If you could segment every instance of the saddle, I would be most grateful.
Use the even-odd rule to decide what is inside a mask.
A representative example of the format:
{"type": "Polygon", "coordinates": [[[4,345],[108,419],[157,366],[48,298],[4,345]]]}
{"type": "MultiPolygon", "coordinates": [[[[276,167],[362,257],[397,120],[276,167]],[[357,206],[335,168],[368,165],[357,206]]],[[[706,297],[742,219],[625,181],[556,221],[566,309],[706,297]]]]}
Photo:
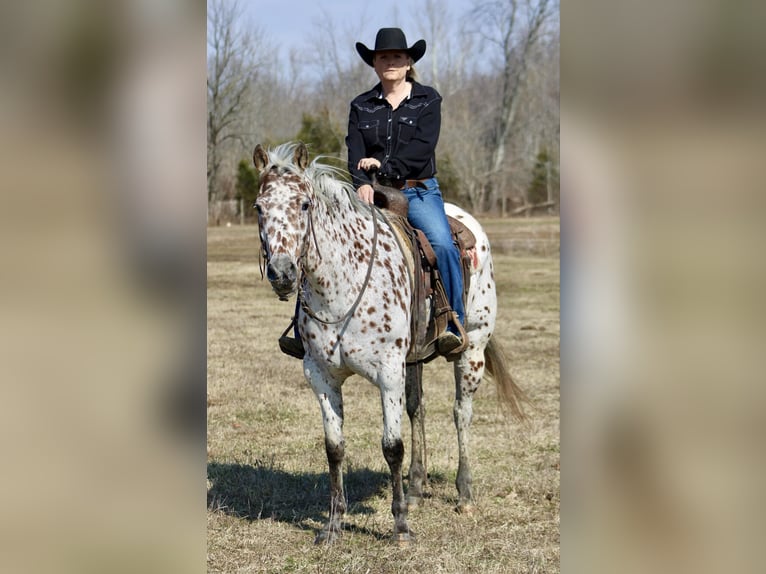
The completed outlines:
{"type": "MultiPolygon", "coordinates": [[[[374,192],[374,204],[385,211],[384,215],[396,233],[405,255],[410,261],[413,283],[413,292],[410,346],[407,357],[407,363],[428,362],[439,356],[436,342],[451,321],[462,331],[462,327],[448,301],[442,280],[438,271],[436,255],[430,243],[422,231],[413,227],[407,219],[409,204],[403,193],[398,189],[382,185],[376,182],[373,186],[374,192]]],[[[461,269],[463,288],[463,302],[465,307],[469,286],[471,269],[477,265],[476,239],[470,229],[457,219],[447,216],[453,240],[461,255],[461,269]]],[[[467,345],[467,335],[461,332],[464,344],[460,351],[467,345]]]]}

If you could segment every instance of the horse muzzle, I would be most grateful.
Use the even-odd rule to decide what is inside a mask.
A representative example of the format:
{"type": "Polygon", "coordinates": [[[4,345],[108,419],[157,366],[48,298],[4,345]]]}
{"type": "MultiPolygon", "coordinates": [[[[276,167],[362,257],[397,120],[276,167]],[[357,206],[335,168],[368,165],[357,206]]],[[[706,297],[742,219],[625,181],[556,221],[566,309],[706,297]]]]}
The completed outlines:
{"type": "Polygon", "coordinates": [[[297,279],[298,275],[296,266],[287,255],[275,255],[267,266],[267,277],[279,299],[284,301],[288,300],[289,296],[296,292],[298,284],[297,279]]]}

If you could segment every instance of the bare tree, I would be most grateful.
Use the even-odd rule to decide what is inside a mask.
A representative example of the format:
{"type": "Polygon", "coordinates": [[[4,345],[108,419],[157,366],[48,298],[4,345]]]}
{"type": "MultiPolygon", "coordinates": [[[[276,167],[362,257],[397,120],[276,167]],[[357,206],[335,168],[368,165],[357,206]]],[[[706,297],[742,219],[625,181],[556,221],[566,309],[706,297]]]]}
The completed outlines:
{"type": "MultiPolygon", "coordinates": [[[[496,194],[502,187],[508,161],[506,146],[515,129],[521,93],[526,81],[531,57],[547,24],[557,13],[558,0],[491,0],[477,3],[473,11],[478,33],[488,44],[495,47],[500,55],[502,68],[500,105],[497,110],[491,141],[492,152],[490,160],[489,171],[492,176],[493,190],[496,194]]],[[[502,195],[503,208],[506,196],[502,195]]]]}
{"type": "Polygon", "coordinates": [[[494,106],[492,94],[497,91],[495,87],[497,80],[492,76],[473,73],[468,76],[470,80],[461,88],[444,99],[442,132],[439,145],[440,155],[448,157],[461,182],[459,199],[468,203],[471,211],[478,214],[485,209],[490,180],[487,157],[491,150],[491,136],[494,119],[494,106]]]}
{"type": "Polygon", "coordinates": [[[422,12],[422,21],[423,35],[428,38],[428,48],[430,63],[430,83],[437,91],[442,92],[443,88],[441,81],[440,70],[444,52],[448,52],[449,34],[447,30],[449,19],[447,6],[436,0],[424,0],[423,6],[416,9],[422,12]]]}
{"type": "Polygon", "coordinates": [[[251,32],[238,25],[244,12],[238,0],[212,0],[208,6],[208,76],[207,80],[208,108],[207,136],[208,140],[208,166],[207,171],[208,201],[217,200],[217,187],[226,145],[243,137],[241,125],[250,92],[258,74],[259,66],[256,56],[258,46],[251,32]]]}
{"type": "Polygon", "coordinates": [[[419,69],[426,81],[446,97],[462,89],[473,68],[476,57],[473,36],[462,29],[467,21],[466,14],[456,13],[450,10],[449,6],[437,0],[422,0],[411,5],[411,21],[419,23],[418,31],[428,42],[426,58],[430,66],[419,69]]]}
{"type": "MultiPolygon", "coordinates": [[[[359,30],[363,29],[365,21],[370,18],[367,7],[362,6],[359,13],[341,20],[334,20],[327,8],[323,7],[315,22],[315,30],[308,36],[305,60],[312,72],[311,79],[313,86],[309,108],[314,113],[321,110],[327,113],[330,121],[344,134],[348,119],[350,101],[358,94],[372,87],[376,81],[374,71],[361,60],[354,47],[356,41],[361,41],[369,45],[369,39],[360,36],[359,30]]],[[[341,141],[341,159],[345,159],[345,141],[341,141]]]]}

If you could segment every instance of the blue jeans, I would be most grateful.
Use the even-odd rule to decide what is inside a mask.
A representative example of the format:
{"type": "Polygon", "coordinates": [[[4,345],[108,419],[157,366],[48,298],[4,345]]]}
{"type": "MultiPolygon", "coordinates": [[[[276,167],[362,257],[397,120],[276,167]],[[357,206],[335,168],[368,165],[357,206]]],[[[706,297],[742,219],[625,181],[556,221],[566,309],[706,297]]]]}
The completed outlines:
{"type": "Polygon", "coordinates": [[[449,225],[445,211],[443,199],[436,178],[429,178],[422,183],[423,187],[405,187],[402,191],[409,201],[408,220],[415,227],[423,231],[434,250],[437,258],[437,264],[449,303],[463,325],[465,324],[465,315],[462,296],[463,292],[463,285],[461,273],[461,256],[453,241],[449,225]]]}

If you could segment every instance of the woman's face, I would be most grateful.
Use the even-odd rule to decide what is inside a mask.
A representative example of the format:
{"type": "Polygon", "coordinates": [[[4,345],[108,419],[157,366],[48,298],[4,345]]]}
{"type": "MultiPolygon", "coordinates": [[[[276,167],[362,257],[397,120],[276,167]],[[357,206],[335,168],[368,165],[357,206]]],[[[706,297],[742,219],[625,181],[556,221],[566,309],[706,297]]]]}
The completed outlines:
{"type": "Polygon", "coordinates": [[[410,68],[410,59],[405,51],[391,50],[389,51],[381,51],[375,53],[374,62],[374,68],[381,81],[395,81],[405,79],[407,72],[410,68]]]}

